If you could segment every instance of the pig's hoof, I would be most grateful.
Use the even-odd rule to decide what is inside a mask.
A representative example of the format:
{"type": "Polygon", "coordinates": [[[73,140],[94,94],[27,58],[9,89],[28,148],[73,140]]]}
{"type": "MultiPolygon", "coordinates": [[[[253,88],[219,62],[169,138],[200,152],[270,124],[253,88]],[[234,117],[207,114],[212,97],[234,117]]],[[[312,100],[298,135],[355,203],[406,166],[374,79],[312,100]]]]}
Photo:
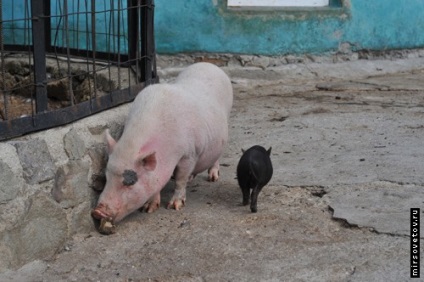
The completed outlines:
{"type": "Polygon", "coordinates": [[[185,200],[181,199],[174,199],[170,201],[167,206],[167,209],[172,209],[172,208],[176,210],[180,210],[181,208],[185,206],[185,200]]]}
{"type": "Polygon", "coordinates": [[[217,168],[211,168],[208,172],[208,181],[213,182],[214,182],[218,181],[219,177],[219,169],[217,168]]]}
{"type": "Polygon", "coordinates": [[[100,222],[99,231],[101,234],[108,235],[112,234],[116,232],[116,226],[110,221],[103,218],[102,218],[100,222]]]}
{"type": "Polygon", "coordinates": [[[152,213],[157,210],[160,206],[160,204],[156,202],[149,202],[151,203],[147,203],[139,210],[141,211],[149,213],[152,213]]]}

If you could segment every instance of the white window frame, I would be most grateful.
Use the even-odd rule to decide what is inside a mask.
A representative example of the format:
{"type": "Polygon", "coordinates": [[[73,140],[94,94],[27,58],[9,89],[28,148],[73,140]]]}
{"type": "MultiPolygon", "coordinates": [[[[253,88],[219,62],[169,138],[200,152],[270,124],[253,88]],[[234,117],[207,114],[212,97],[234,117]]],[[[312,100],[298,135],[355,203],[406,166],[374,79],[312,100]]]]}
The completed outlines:
{"type": "Polygon", "coordinates": [[[227,6],[231,8],[241,8],[264,7],[322,7],[329,6],[329,0],[228,0],[227,6]]]}

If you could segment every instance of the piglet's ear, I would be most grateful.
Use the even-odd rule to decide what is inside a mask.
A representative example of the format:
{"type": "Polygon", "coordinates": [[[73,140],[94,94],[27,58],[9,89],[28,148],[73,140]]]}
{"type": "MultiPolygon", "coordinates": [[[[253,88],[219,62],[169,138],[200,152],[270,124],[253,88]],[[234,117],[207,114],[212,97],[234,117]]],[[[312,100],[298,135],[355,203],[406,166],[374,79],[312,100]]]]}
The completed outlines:
{"type": "Polygon", "coordinates": [[[105,142],[107,145],[108,154],[110,155],[111,154],[116,143],[115,139],[110,135],[109,129],[108,128],[105,132],[105,142]]]}
{"type": "Polygon", "coordinates": [[[154,152],[150,154],[141,158],[137,161],[138,165],[148,171],[152,171],[155,170],[157,163],[156,153],[154,152]]]}
{"type": "Polygon", "coordinates": [[[272,148],[271,146],[267,151],[268,156],[270,156],[272,148]]]}

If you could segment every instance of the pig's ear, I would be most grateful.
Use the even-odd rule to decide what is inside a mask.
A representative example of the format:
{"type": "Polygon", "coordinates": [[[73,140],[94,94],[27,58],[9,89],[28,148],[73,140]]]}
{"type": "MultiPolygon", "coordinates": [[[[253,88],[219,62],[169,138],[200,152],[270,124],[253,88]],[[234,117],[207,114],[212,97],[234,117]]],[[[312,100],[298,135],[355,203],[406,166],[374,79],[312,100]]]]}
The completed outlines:
{"type": "Polygon", "coordinates": [[[105,132],[105,141],[107,145],[108,154],[111,154],[116,143],[115,139],[110,135],[109,129],[108,128],[105,132]]]}
{"type": "Polygon", "coordinates": [[[267,151],[268,156],[270,156],[272,148],[271,146],[267,151]]]}
{"type": "Polygon", "coordinates": [[[154,152],[146,156],[139,158],[139,160],[137,162],[138,165],[143,168],[147,170],[147,171],[151,171],[155,170],[157,163],[156,153],[154,152]]]}

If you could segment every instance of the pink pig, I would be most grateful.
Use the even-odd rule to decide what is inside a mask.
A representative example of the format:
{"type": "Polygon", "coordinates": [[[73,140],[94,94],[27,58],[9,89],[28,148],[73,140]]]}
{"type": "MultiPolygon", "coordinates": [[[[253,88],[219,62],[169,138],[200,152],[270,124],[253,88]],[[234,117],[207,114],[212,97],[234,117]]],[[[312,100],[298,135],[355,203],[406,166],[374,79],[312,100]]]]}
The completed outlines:
{"type": "Polygon", "coordinates": [[[116,143],[107,130],[105,134],[109,156],[106,172],[107,182],[96,207],[92,212],[92,217],[115,223],[141,207],[149,213],[155,211],[160,206],[160,192],[174,174],[176,184],[174,194],[167,207],[180,210],[185,204],[187,182],[196,175],[208,169],[208,180],[217,182],[219,175],[219,159],[228,140],[228,122],[233,100],[233,93],[230,79],[219,67],[208,63],[197,63],[182,71],[174,83],[152,85],[141,91],[132,104],[122,136],[116,143]]]}

